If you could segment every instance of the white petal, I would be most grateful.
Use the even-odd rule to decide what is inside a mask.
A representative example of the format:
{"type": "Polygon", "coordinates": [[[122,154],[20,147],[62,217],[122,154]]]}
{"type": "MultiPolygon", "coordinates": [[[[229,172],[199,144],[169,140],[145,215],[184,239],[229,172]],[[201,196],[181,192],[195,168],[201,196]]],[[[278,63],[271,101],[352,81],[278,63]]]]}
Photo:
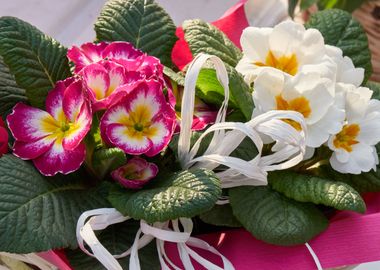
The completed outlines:
{"type": "Polygon", "coordinates": [[[251,62],[264,62],[267,55],[269,51],[269,46],[268,39],[273,30],[272,28],[265,28],[247,27],[243,32],[240,40],[243,52],[246,57],[250,59],[251,62]]]}

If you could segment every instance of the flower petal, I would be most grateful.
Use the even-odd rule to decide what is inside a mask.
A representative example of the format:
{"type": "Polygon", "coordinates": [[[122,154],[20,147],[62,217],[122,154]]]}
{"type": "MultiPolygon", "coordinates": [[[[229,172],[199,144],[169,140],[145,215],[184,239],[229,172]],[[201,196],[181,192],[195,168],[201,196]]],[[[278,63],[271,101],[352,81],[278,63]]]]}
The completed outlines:
{"type": "Polygon", "coordinates": [[[84,143],[79,144],[75,149],[71,150],[65,150],[62,145],[56,142],[49,150],[37,158],[33,160],[35,166],[43,175],[48,176],[52,176],[58,173],[67,174],[77,170],[81,165],[84,161],[86,151],[84,143]]]}
{"type": "Polygon", "coordinates": [[[84,104],[81,108],[81,110],[78,116],[75,121],[70,128],[65,134],[65,136],[63,140],[63,146],[65,150],[72,150],[78,146],[84,138],[90,129],[91,128],[92,118],[91,110],[88,104],[84,104]]]}
{"type": "Polygon", "coordinates": [[[75,81],[67,87],[64,93],[62,104],[63,109],[67,119],[72,122],[75,122],[80,113],[82,109],[82,107],[86,102],[82,86],[82,82],[80,80],[76,80],[78,81],[75,81]]]}
{"type": "Polygon", "coordinates": [[[100,61],[102,58],[101,54],[104,49],[109,45],[105,42],[101,42],[96,44],[94,43],[87,43],[83,44],[79,49],[77,46],[74,46],[68,50],[67,56],[75,65],[75,72],[77,73],[81,70],[86,66],[94,62],[100,61]]]}
{"type": "Polygon", "coordinates": [[[148,151],[152,146],[152,142],[147,137],[143,136],[137,132],[134,132],[129,128],[119,124],[112,124],[107,127],[106,132],[107,137],[112,144],[118,147],[128,154],[135,155],[139,155],[144,153],[148,151]]]}
{"type": "Polygon", "coordinates": [[[102,58],[105,59],[105,58],[112,59],[135,59],[140,56],[144,53],[134,47],[131,43],[125,42],[120,42],[122,41],[119,42],[113,42],[106,47],[102,53],[102,58]]]}
{"type": "Polygon", "coordinates": [[[66,118],[62,109],[63,96],[66,89],[75,79],[74,77],[70,77],[70,78],[60,81],[57,82],[54,89],[50,91],[49,92],[46,101],[46,111],[53,116],[53,118],[61,122],[65,122],[66,118]]]}
{"type": "Polygon", "coordinates": [[[8,133],[6,129],[2,126],[3,124],[1,117],[0,118],[0,157],[4,154],[8,152],[8,133]]]}
{"type": "Polygon", "coordinates": [[[15,141],[14,145],[13,146],[13,154],[22,159],[28,160],[30,159],[34,159],[38,157],[48,151],[52,146],[56,139],[56,138],[52,136],[48,136],[33,142],[29,142],[15,141]]]}
{"type": "Polygon", "coordinates": [[[152,147],[150,148],[148,152],[144,153],[148,156],[153,156],[159,153],[163,148],[167,146],[170,141],[173,132],[173,128],[175,123],[174,119],[167,119],[163,117],[162,117],[155,119],[155,121],[149,128],[147,136],[152,143],[152,147]]]}
{"type": "Polygon", "coordinates": [[[55,121],[51,115],[46,112],[39,109],[28,106],[22,103],[17,103],[13,109],[11,114],[7,118],[8,126],[13,135],[16,140],[27,142],[31,141],[35,141],[48,135],[52,133],[52,125],[55,121]]]}
{"type": "Polygon", "coordinates": [[[93,101],[94,102],[104,99],[110,86],[110,80],[107,69],[102,65],[98,63],[94,63],[85,67],[82,72],[84,81],[86,86],[89,91],[89,94],[93,101]]]}

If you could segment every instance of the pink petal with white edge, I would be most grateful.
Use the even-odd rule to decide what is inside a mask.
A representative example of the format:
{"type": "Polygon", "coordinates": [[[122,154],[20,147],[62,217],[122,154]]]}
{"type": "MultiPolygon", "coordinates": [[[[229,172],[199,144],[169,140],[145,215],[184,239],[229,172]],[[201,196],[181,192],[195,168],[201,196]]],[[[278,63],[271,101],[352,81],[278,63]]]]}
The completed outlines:
{"type": "Polygon", "coordinates": [[[140,56],[143,55],[143,52],[135,48],[134,47],[131,43],[125,42],[113,42],[107,46],[103,51],[102,54],[102,58],[105,59],[105,58],[112,59],[135,59],[140,56]]]}
{"type": "Polygon", "coordinates": [[[175,119],[170,119],[162,117],[158,117],[160,118],[155,119],[153,124],[149,127],[155,130],[155,131],[154,135],[148,137],[148,139],[152,142],[152,146],[149,151],[145,153],[148,156],[153,156],[157,154],[165,148],[168,144],[173,134],[174,128],[176,123],[175,119]]]}
{"type": "Polygon", "coordinates": [[[129,111],[135,111],[138,106],[143,105],[147,105],[151,110],[151,118],[159,114],[169,118],[175,118],[175,113],[168,104],[165,99],[165,96],[163,95],[162,84],[157,81],[153,80],[148,80],[140,84],[132,91],[128,97],[129,105],[129,111]]]}
{"type": "Polygon", "coordinates": [[[86,86],[89,91],[89,95],[94,103],[105,98],[110,85],[110,80],[107,69],[101,64],[97,63],[86,66],[82,71],[84,81],[86,86]]]}
{"type": "Polygon", "coordinates": [[[72,150],[78,146],[90,130],[92,121],[92,115],[91,110],[89,104],[85,103],[86,104],[83,104],[80,112],[77,118],[73,124],[70,128],[63,140],[63,146],[65,150],[72,150]]]}
{"type": "Polygon", "coordinates": [[[87,43],[83,44],[79,49],[77,46],[74,46],[68,50],[67,56],[75,65],[75,72],[77,73],[81,71],[84,67],[94,62],[100,61],[102,59],[102,52],[108,45],[108,43],[102,42],[101,42],[97,44],[93,43],[87,43]]]}
{"type": "Polygon", "coordinates": [[[66,89],[64,93],[62,104],[63,110],[65,114],[67,119],[72,122],[75,122],[80,113],[82,109],[82,106],[87,102],[85,98],[82,86],[82,81],[78,80],[70,84],[66,89]]]}
{"type": "Polygon", "coordinates": [[[127,188],[136,189],[141,188],[153,178],[157,175],[158,171],[158,167],[154,163],[150,163],[143,159],[138,157],[136,157],[130,160],[129,160],[127,164],[119,168],[111,173],[112,178],[117,181],[122,185],[127,188]],[[126,178],[127,175],[136,176],[134,179],[126,178]]]}
{"type": "Polygon", "coordinates": [[[54,118],[58,120],[63,118],[64,117],[62,107],[62,102],[64,93],[66,89],[75,79],[74,77],[70,77],[70,78],[60,81],[57,82],[54,89],[50,91],[49,92],[46,101],[46,111],[51,114],[54,118]]]}
{"type": "Polygon", "coordinates": [[[31,107],[22,103],[17,103],[13,109],[11,114],[8,115],[7,120],[8,126],[13,135],[16,140],[27,142],[31,141],[35,141],[48,135],[52,133],[47,130],[44,130],[43,125],[44,120],[49,120],[54,121],[51,115],[46,112],[36,108],[31,107]]]}
{"type": "Polygon", "coordinates": [[[145,153],[153,146],[151,140],[145,137],[141,137],[137,138],[129,133],[129,128],[119,124],[112,124],[107,127],[106,131],[106,135],[111,143],[116,146],[123,150],[125,153],[133,155],[139,155],[145,153]]]}
{"type": "Polygon", "coordinates": [[[86,151],[84,143],[79,144],[78,147],[72,150],[65,150],[59,143],[54,143],[50,150],[46,152],[37,158],[32,161],[40,173],[46,176],[52,176],[58,174],[56,173],[68,174],[77,170],[81,165],[84,161],[86,151]]]}
{"type": "Polygon", "coordinates": [[[20,158],[25,160],[34,159],[38,157],[48,151],[52,146],[56,138],[49,136],[46,137],[33,142],[27,142],[15,141],[14,145],[13,146],[13,154],[20,158]]]}

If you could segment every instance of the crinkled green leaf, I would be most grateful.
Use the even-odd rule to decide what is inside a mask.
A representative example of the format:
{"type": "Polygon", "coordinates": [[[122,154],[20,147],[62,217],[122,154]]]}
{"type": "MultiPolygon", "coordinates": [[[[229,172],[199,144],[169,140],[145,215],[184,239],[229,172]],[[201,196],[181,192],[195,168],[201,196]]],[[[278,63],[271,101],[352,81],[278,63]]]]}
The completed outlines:
{"type": "Polygon", "coordinates": [[[6,115],[16,103],[22,101],[26,101],[27,99],[25,95],[25,90],[21,88],[16,84],[14,76],[10,73],[9,69],[5,64],[1,56],[0,57],[0,115],[6,115]]]}
{"type": "Polygon", "coordinates": [[[109,0],[103,8],[100,15],[95,24],[96,35],[98,40],[115,41],[126,41],[131,42],[134,46],[151,55],[158,57],[164,65],[171,66],[171,51],[177,39],[175,34],[176,28],[172,20],[165,10],[152,0],[109,0]]]}
{"type": "Polygon", "coordinates": [[[176,82],[178,85],[183,86],[184,86],[185,78],[182,74],[178,72],[178,73],[168,67],[164,66],[164,70],[163,71],[165,75],[169,77],[172,81],[176,82]]]}
{"type": "Polygon", "coordinates": [[[289,246],[292,245],[303,244],[311,239],[326,229],[328,222],[326,218],[313,204],[297,202],[284,196],[267,186],[254,187],[252,186],[244,186],[231,189],[229,192],[231,205],[235,216],[248,231],[256,238],[272,244],[289,246]]]}
{"type": "Polygon", "coordinates": [[[348,184],[341,182],[333,181],[310,175],[305,175],[287,171],[277,172],[270,173],[268,180],[273,189],[283,194],[289,198],[302,202],[311,202],[315,204],[321,204],[332,207],[339,210],[349,210],[364,213],[366,209],[365,203],[358,192],[348,184]]]}
{"type": "MultiPolygon", "coordinates": [[[[229,88],[230,92],[229,107],[234,108],[238,108],[244,115],[247,121],[251,119],[254,106],[250,88],[245,82],[243,78],[233,67],[226,65],[227,70],[229,79],[229,88]]],[[[207,68],[203,68],[200,73],[196,84],[197,88],[197,95],[203,100],[210,104],[214,104],[220,106],[224,99],[224,90],[217,78],[215,69],[207,68]]]]}
{"type": "Polygon", "coordinates": [[[198,19],[194,20],[188,20],[183,23],[184,36],[186,41],[189,45],[191,51],[194,56],[200,53],[206,53],[212,55],[218,56],[222,60],[228,64],[235,67],[242,56],[241,52],[224,33],[217,28],[211,24],[198,19]]]}
{"type": "MultiPolygon", "coordinates": [[[[30,103],[34,106],[43,107],[48,91],[54,87],[56,81],[64,79],[70,76],[68,61],[66,57],[66,49],[53,39],[43,33],[33,26],[19,19],[12,17],[0,17],[0,54],[3,58],[4,63],[8,66],[10,73],[14,75],[18,86],[26,91],[26,95],[30,103]]],[[[17,93],[21,93],[19,89],[17,93]]]]}
{"type": "Polygon", "coordinates": [[[11,155],[5,155],[0,160],[0,250],[15,253],[26,253],[42,251],[64,247],[77,248],[77,243],[75,232],[77,220],[84,211],[102,207],[108,207],[108,203],[103,197],[98,189],[89,188],[79,179],[69,176],[48,178],[41,175],[32,164],[11,155]]]}
{"type": "Polygon", "coordinates": [[[337,46],[342,50],[344,55],[350,57],[356,67],[361,67],[365,69],[365,81],[369,78],[372,72],[371,57],[371,53],[368,46],[368,38],[363,28],[358,21],[353,18],[351,14],[345,11],[336,9],[330,9],[328,10],[321,11],[312,15],[310,19],[305,26],[308,28],[317,28],[322,34],[326,44],[337,46]]]}
{"type": "MultiPolygon", "coordinates": [[[[109,226],[104,230],[98,232],[97,236],[99,240],[111,254],[120,254],[126,251],[132,246],[136,233],[139,228],[140,222],[138,221],[129,220],[129,221],[109,226]]],[[[105,270],[104,266],[97,260],[89,256],[79,249],[74,250],[66,250],[65,253],[71,265],[74,269],[78,269],[105,270]]],[[[158,258],[157,249],[154,241],[147,246],[139,250],[139,256],[142,270],[160,270],[160,264],[158,258]]],[[[129,260],[130,256],[128,256],[118,260],[123,269],[129,269],[129,260]]]]}
{"type": "Polygon", "coordinates": [[[235,227],[239,227],[243,226],[241,224],[236,218],[233,214],[231,206],[228,204],[224,204],[226,205],[216,205],[211,209],[209,211],[205,212],[200,215],[200,219],[204,222],[210,224],[218,226],[235,227]]]}
{"type": "Polygon", "coordinates": [[[193,217],[211,209],[221,194],[220,182],[212,171],[204,169],[196,169],[194,170],[188,170],[172,174],[165,174],[158,177],[151,181],[152,184],[141,190],[135,191],[125,189],[121,187],[117,186],[111,190],[108,198],[113,206],[122,213],[136,219],[143,219],[150,223],[158,221],[165,221],[179,218],[180,217],[193,217]]]}

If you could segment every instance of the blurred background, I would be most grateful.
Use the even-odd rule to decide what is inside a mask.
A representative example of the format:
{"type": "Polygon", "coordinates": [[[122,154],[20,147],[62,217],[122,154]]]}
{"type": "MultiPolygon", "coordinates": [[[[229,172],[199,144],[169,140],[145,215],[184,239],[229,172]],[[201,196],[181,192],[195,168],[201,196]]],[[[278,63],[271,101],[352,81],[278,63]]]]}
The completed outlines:
{"type": "MultiPolygon", "coordinates": [[[[59,41],[64,45],[68,47],[74,44],[76,45],[93,40],[95,36],[93,25],[100,11],[106,0],[0,0],[0,16],[14,16],[24,20],[34,25],[41,30],[59,41]]],[[[175,23],[179,26],[185,19],[196,18],[200,18],[207,21],[213,21],[217,19],[229,8],[239,1],[236,0],[155,0],[163,6],[172,17],[175,23]]],[[[380,262],[375,262],[360,265],[354,270],[380,270],[380,262]]],[[[288,1],[282,0],[276,0],[280,3],[285,3],[288,1]]],[[[380,242],[379,244],[379,253],[380,251],[380,242]]],[[[257,1],[265,2],[260,0],[257,1]]]]}

